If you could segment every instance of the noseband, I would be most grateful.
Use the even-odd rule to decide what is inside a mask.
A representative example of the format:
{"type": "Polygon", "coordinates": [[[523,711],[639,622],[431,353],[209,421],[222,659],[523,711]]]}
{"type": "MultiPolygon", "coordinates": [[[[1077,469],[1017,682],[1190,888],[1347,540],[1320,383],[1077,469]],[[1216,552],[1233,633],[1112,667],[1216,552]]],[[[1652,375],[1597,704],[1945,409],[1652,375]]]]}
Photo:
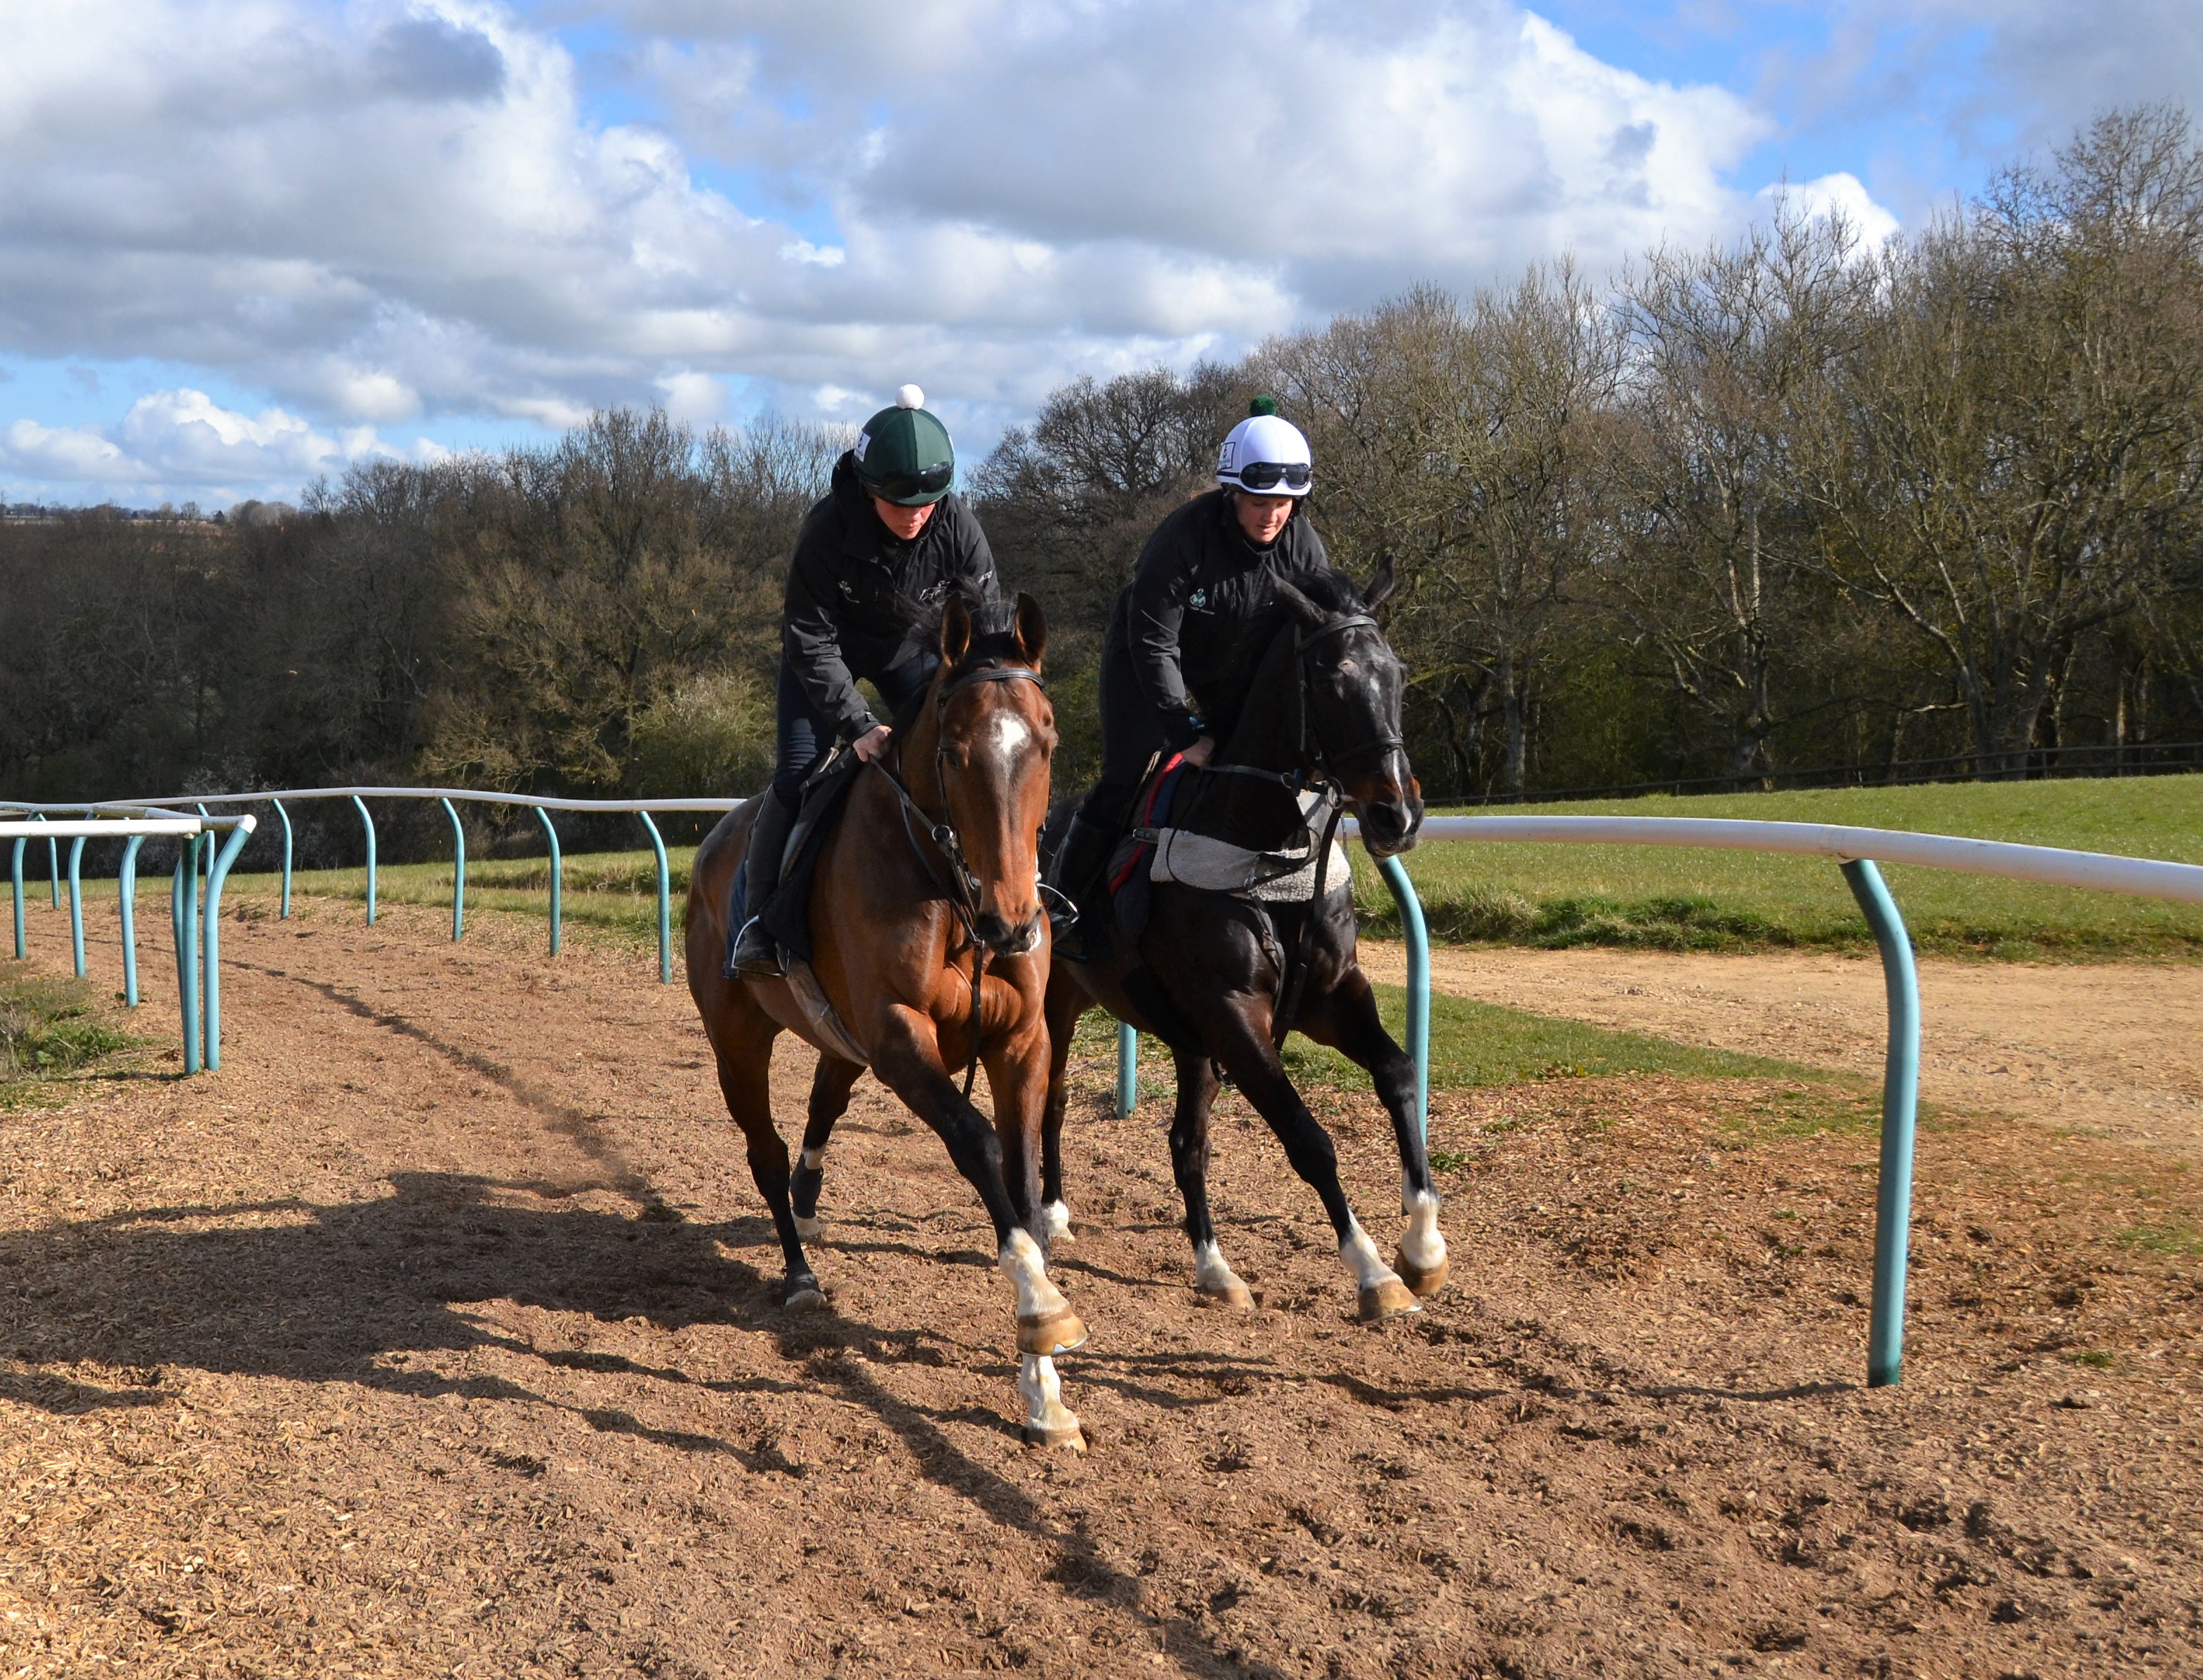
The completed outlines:
{"type": "MultiPolygon", "coordinates": [[[[986,956],[1018,955],[1003,942],[991,942],[982,936],[977,926],[983,885],[971,865],[949,811],[937,822],[918,804],[901,777],[882,760],[871,761],[895,791],[910,847],[939,895],[951,905],[972,945],[971,1023],[972,1052],[962,1092],[967,1102],[973,1089],[979,1058],[982,987],[986,956]],[[917,825],[920,825],[949,867],[946,881],[918,840],[917,825]]],[[[1015,665],[989,665],[965,672],[942,682],[934,701],[936,729],[936,772],[945,808],[948,792],[945,738],[941,726],[948,701],[960,692],[983,683],[1030,681],[1046,692],[1046,683],[1037,669],[1015,665]]]]}

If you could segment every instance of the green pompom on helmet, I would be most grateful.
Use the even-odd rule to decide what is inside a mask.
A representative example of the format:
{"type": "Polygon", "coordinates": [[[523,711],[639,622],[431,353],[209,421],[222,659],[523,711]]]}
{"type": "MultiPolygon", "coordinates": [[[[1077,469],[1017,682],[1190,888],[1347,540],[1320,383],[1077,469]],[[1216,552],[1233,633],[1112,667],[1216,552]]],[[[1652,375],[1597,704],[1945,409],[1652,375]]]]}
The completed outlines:
{"type": "Polygon", "coordinates": [[[940,418],[924,407],[924,392],[913,383],[899,388],[895,405],[878,411],[865,423],[853,450],[859,479],[871,494],[900,506],[921,506],[939,501],[948,492],[954,476],[954,456],[948,432],[940,418]]]}

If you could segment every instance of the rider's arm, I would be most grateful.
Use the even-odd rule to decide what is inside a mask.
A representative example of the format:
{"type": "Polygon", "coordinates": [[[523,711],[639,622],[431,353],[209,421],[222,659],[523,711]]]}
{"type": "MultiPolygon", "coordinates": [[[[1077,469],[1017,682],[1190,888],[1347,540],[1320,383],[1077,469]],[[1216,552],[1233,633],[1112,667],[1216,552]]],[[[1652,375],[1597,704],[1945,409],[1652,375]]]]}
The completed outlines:
{"type": "Polygon", "coordinates": [[[792,559],[785,598],[782,638],[783,659],[789,671],[811,701],[832,719],[841,737],[853,740],[865,734],[878,724],[858,689],[840,649],[839,590],[831,570],[831,527],[820,541],[807,529],[792,559]]]}
{"type": "Polygon", "coordinates": [[[1172,519],[1159,529],[1143,552],[1129,592],[1127,627],[1130,657],[1141,689],[1157,712],[1164,736],[1172,750],[1184,751],[1204,732],[1185,689],[1180,661],[1179,636],[1190,589],[1192,554],[1180,539],[1179,522],[1172,519]]]}

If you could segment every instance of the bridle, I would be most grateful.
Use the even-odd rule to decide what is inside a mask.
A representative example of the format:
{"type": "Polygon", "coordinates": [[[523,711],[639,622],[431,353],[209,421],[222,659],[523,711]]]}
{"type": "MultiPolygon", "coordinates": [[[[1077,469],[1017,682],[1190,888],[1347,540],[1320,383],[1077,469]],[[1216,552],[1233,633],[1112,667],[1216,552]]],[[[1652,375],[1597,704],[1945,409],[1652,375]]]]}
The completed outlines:
{"type": "MultiPolygon", "coordinates": [[[[981,999],[986,957],[1018,955],[1006,941],[989,941],[977,928],[983,887],[954,824],[953,812],[937,821],[918,803],[901,776],[883,759],[870,761],[894,791],[911,849],[939,895],[948,902],[965,931],[972,948],[971,1026],[972,1051],[962,1093],[969,1100],[980,1057],[981,999]],[[919,826],[948,867],[946,880],[918,839],[919,826]]],[[[935,759],[936,783],[947,806],[945,713],[948,701],[960,691],[984,683],[1029,681],[1046,691],[1046,682],[1038,671],[1026,665],[986,665],[942,681],[933,699],[936,739],[935,759]]]]}

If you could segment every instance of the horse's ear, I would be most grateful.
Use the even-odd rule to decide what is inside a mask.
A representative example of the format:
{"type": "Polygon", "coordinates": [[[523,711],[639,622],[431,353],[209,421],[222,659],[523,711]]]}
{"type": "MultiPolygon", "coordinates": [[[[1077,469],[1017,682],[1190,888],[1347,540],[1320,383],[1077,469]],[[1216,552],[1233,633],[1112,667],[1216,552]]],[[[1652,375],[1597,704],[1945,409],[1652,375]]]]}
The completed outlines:
{"type": "Polygon", "coordinates": [[[940,632],[940,653],[944,664],[953,670],[961,661],[970,647],[972,631],[972,618],[967,606],[960,595],[951,595],[942,614],[940,632]]]}
{"type": "Polygon", "coordinates": [[[1383,555],[1364,593],[1365,606],[1373,613],[1394,594],[1397,581],[1393,557],[1388,549],[1383,555]]]}
{"type": "Polygon", "coordinates": [[[1280,577],[1273,582],[1276,598],[1284,604],[1307,626],[1312,629],[1321,625],[1327,616],[1325,611],[1290,583],[1280,577]]]}
{"type": "Polygon", "coordinates": [[[1044,612],[1037,600],[1028,594],[1021,592],[1018,595],[1015,623],[1015,636],[1019,655],[1027,665],[1037,670],[1042,663],[1046,646],[1048,631],[1044,612]]]}

